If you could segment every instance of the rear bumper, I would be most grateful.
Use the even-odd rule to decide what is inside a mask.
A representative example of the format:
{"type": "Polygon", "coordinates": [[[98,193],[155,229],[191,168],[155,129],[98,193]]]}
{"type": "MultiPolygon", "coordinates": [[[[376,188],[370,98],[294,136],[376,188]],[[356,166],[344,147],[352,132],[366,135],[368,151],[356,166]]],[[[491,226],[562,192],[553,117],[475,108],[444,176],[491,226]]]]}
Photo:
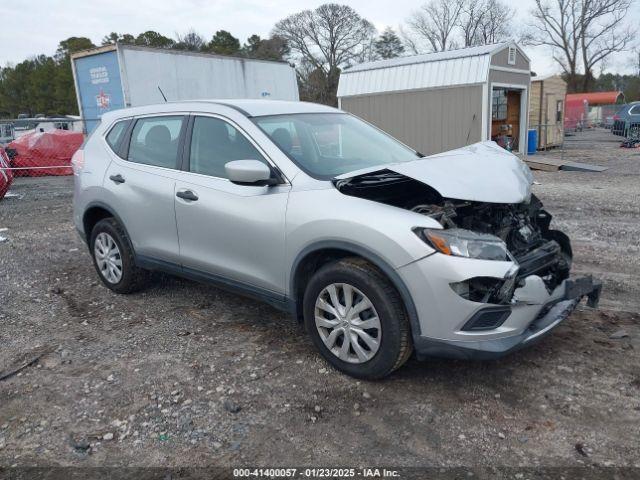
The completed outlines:
{"type": "Polygon", "coordinates": [[[418,358],[433,357],[486,360],[500,357],[530,345],[544,337],[567,318],[574,310],[583,297],[587,297],[587,306],[596,307],[598,303],[602,286],[600,280],[595,280],[590,276],[567,280],[563,283],[565,292],[559,297],[544,305],[540,312],[520,334],[498,338],[478,340],[441,340],[420,336],[414,339],[414,347],[418,358]]]}

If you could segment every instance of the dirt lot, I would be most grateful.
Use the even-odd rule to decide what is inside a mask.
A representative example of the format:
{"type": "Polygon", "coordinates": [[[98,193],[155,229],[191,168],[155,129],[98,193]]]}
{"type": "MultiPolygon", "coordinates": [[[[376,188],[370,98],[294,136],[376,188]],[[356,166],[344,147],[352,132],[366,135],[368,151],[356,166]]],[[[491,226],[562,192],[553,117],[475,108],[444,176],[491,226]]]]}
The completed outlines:
{"type": "Polygon", "coordinates": [[[129,296],[116,296],[99,284],[88,254],[70,223],[72,178],[17,179],[12,191],[20,196],[0,201],[0,226],[8,240],[0,245],[0,373],[34,360],[32,364],[0,382],[0,465],[147,466],[263,465],[368,466],[572,466],[591,465],[640,466],[640,150],[622,150],[608,133],[588,132],[572,138],[567,156],[608,166],[606,173],[536,172],[536,192],[555,216],[555,223],[574,239],[575,272],[593,272],[605,281],[600,311],[582,307],[542,343],[501,360],[481,363],[440,360],[410,363],[386,380],[374,383],[359,382],[335,372],[319,358],[300,326],[272,308],[217,289],[174,278],[159,277],[145,292],[129,296]]]}

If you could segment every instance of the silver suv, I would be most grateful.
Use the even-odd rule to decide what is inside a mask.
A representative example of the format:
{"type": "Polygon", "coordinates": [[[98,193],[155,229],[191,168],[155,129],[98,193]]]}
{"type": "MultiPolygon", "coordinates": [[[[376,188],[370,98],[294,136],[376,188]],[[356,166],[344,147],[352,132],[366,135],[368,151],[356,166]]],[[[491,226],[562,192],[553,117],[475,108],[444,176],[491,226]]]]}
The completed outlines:
{"type": "Polygon", "coordinates": [[[334,367],[352,376],[371,379],[383,377],[402,365],[414,351],[418,358],[433,355],[461,358],[485,358],[498,356],[532,343],[563,321],[585,295],[595,307],[601,285],[590,277],[568,279],[572,254],[568,236],[550,228],[551,216],[531,192],[532,175],[523,161],[489,141],[427,158],[356,117],[333,108],[309,103],[249,100],[222,100],[174,103],[120,110],[108,113],[73,160],[75,179],[74,222],[82,238],[87,242],[100,280],[118,294],[136,291],[144,285],[150,270],[159,270],[241,292],[289,312],[305,325],[319,351],[334,367]]]}

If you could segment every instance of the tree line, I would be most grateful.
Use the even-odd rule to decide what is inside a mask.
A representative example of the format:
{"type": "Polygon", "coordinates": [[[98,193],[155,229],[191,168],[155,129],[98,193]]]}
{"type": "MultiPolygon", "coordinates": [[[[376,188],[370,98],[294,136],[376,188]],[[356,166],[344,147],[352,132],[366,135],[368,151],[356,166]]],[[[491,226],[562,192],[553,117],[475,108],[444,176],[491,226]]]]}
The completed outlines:
{"type": "MultiPolygon", "coordinates": [[[[60,42],[54,56],[39,55],[14,65],[9,65],[0,69],[0,115],[6,118],[14,118],[21,114],[32,116],[37,114],[54,115],[78,115],[78,110],[71,67],[71,54],[77,52],[97,47],[88,37],[71,37],[60,42]]],[[[102,38],[101,46],[120,43],[159,48],[185,50],[271,60],[284,60],[288,55],[288,48],[285,41],[277,37],[263,39],[253,34],[242,46],[239,40],[226,31],[221,30],[216,32],[209,41],[194,31],[190,31],[173,39],[154,31],[147,31],[135,36],[131,34],[121,34],[113,32],[102,38]]]]}
{"type": "MultiPolygon", "coordinates": [[[[336,93],[341,70],[362,62],[495,43],[511,39],[527,44],[548,46],[566,81],[570,92],[595,90],[610,87],[612,83],[629,90],[628,98],[639,98],[637,76],[595,76],[596,68],[604,69],[611,54],[629,49],[635,37],[635,30],[627,24],[626,15],[634,0],[536,0],[529,24],[516,29],[513,21],[516,11],[504,0],[429,0],[411,14],[397,31],[389,27],[379,34],[372,23],[349,6],[330,3],[295,13],[277,22],[266,39],[254,34],[242,43],[227,30],[219,30],[209,39],[192,29],[171,39],[156,31],[146,31],[137,35],[112,32],[102,38],[101,45],[120,43],[290,62],[296,69],[301,99],[332,105],[337,105],[336,93]]],[[[21,113],[34,114],[78,114],[70,63],[70,54],[96,46],[89,38],[71,37],[61,42],[54,56],[39,55],[13,66],[9,65],[0,70],[0,115],[14,117],[21,113]]]]}

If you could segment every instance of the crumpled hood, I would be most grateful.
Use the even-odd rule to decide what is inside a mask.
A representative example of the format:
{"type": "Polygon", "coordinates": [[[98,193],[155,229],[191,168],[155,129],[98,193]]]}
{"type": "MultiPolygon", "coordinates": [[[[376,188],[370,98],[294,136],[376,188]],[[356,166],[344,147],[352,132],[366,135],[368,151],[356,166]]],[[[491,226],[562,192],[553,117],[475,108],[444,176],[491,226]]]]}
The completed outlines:
{"type": "MultiPolygon", "coordinates": [[[[417,180],[435,189],[442,197],[461,200],[482,202],[516,204],[529,199],[533,180],[531,172],[527,165],[516,156],[491,141],[485,141],[450,151],[410,161],[385,165],[384,168],[417,180]]],[[[366,172],[360,171],[342,175],[336,178],[350,178],[366,172]]],[[[371,172],[382,168],[378,167],[367,171],[371,172]]]]}

